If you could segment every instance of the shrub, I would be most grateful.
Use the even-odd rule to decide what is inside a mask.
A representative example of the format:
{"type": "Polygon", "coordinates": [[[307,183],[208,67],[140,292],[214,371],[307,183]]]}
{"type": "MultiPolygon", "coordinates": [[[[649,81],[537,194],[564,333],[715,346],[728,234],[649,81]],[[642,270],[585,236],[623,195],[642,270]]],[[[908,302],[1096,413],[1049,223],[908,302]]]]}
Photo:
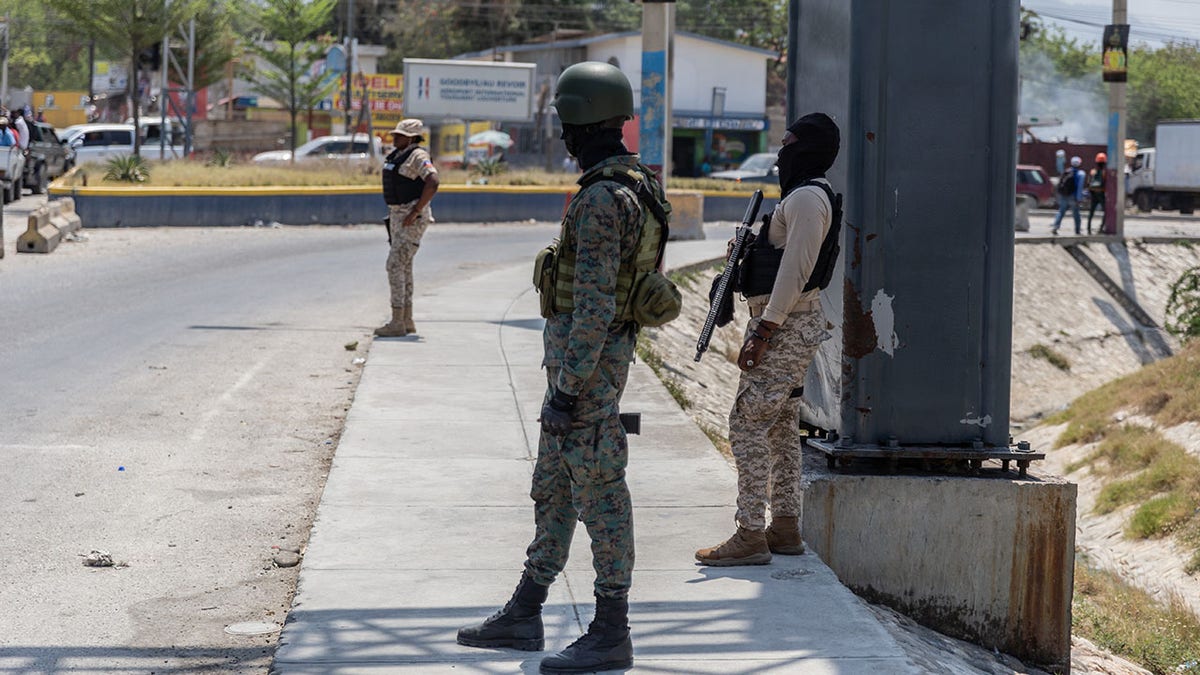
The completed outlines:
{"type": "Polygon", "coordinates": [[[227,168],[231,166],[235,163],[235,156],[233,152],[224,148],[215,148],[206,163],[206,166],[222,168],[227,168]]]}
{"type": "Polygon", "coordinates": [[[1184,340],[1200,335],[1200,268],[1193,268],[1184,272],[1172,285],[1166,309],[1166,317],[1165,328],[1172,334],[1184,340]]]}
{"type": "Polygon", "coordinates": [[[150,175],[149,167],[143,158],[137,155],[116,156],[106,161],[106,168],[105,179],[114,181],[136,183],[146,182],[150,175]]]}

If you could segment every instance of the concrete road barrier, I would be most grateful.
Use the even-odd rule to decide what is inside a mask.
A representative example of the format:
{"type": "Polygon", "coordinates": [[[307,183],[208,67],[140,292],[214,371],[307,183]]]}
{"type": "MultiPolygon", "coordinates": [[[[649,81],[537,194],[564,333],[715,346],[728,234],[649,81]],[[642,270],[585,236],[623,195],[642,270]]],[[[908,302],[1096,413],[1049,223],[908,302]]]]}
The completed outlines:
{"type": "Polygon", "coordinates": [[[672,207],[669,239],[674,240],[690,240],[705,239],[704,226],[704,204],[705,198],[703,192],[690,190],[668,190],[666,196],[672,207]]]}
{"type": "Polygon", "coordinates": [[[17,240],[17,251],[25,253],[49,253],[56,249],[65,235],[78,231],[82,226],[81,217],[74,211],[74,199],[65,198],[51,201],[29,214],[27,230],[17,240]]]}
{"type": "Polygon", "coordinates": [[[50,201],[47,205],[50,209],[50,221],[64,236],[82,229],[82,218],[76,213],[74,199],[68,197],[50,201]]]}
{"type": "Polygon", "coordinates": [[[23,253],[49,253],[55,250],[61,241],[62,234],[50,221],[50,209],[46,206],[42,206],[30,213],[26,232],[18,237],[16,251],[23,253]]]}
{"type": "Polygon", "coordinates": [[[1019,232],[1026,232],[1030,231],[1030,222],[1029,217],[1031,212],[1036,206],[1036,199],[1028,195],[1016,195],[1015,222],[1015,230],[1019,232]]]}

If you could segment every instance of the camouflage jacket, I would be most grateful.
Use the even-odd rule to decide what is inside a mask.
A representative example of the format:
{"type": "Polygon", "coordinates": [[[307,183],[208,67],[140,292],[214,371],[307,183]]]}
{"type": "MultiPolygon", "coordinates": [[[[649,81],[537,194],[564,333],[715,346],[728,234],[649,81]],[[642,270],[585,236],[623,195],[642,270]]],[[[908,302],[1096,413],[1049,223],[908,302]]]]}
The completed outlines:
{"type": "MultiPolygon", "coordinates": [[[[544,351],[543,366],[561,366],[556,388],[566,393],[578,395],[601,361],[632,362],[636,334],[632,323],[614,323],[617,275],[622,261],[630,262],[635,254],[642,218],[637,196],[630,189],[612,181],[600,181],[580,191],[571,201],[562,225],[571,231],[576,250],[573,313],[556,315],[547,320],[543,335],[544,351]]],[[[605,159],[597,165],[622,164],[636,168],[639,158],[635,155],[622,155],[605,159]]]]}

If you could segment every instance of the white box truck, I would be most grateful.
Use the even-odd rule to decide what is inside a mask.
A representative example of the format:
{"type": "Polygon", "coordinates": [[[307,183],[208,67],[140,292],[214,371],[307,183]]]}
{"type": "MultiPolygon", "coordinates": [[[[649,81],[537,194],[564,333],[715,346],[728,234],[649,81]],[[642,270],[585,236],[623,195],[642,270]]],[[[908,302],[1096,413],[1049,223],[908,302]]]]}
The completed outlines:
{"type": "Polygon", "coordinates": [[[1200,202],[1200,120],[1159,121],[1156,130],[1156,147],[1138,150],[1126,182],[1127,194],[1134,202],[1140,211],[1147,212],[1153,209],[1177,210],[1184,214],[1191,214],[1200,202]]]}

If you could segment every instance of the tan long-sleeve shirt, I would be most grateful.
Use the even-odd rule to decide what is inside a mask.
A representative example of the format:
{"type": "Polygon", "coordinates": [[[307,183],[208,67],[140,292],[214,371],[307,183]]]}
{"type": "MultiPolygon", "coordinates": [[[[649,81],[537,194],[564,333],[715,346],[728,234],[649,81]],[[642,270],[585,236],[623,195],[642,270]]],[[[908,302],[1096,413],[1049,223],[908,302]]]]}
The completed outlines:
{"type": "Polygon", "coordinates": [[[831,225],[832,207],[824,191],[818,186],[806,186],[793,191],[777,205],[772,215],[768,232],[768,240],[772,246],[784,248],[784,252],[771,294],[747,299],[753,313],[765,304],[761,315],[764,320],[779,324],[784,324],[789,314],[810,307],[819,301],[819,290],[802,291],[813,271],[824,239],[831,225]]]}

